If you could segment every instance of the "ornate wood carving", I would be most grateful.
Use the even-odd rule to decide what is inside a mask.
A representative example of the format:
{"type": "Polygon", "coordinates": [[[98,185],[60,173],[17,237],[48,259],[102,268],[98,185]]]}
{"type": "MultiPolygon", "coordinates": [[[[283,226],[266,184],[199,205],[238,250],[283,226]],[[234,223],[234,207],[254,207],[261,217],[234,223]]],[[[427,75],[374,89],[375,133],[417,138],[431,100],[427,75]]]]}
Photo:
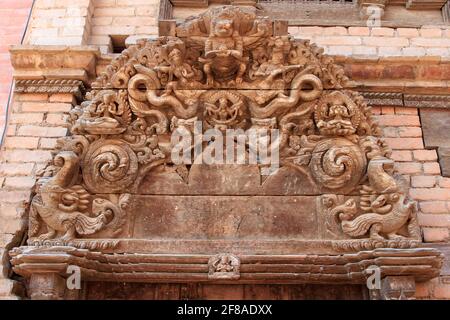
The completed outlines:
{"type": "MultiPolygon", "coordinates": [[[[30,211],[29,246],[11,252],[16,272],[27,276],[34,271],[28,267],[36,263],[51,269],[62,258],[78,265],[84,270],[84,279],[132,281],[259,281],[267,283],[279,281],[330,283],[337,280],[352,283],[364,283],[366,261],[385,267],[383,276],[410,275],[421,280],[435,276],[443,259],[436,249],[420,249],[420,236],[415,210],[415,203],[408,199],[408,191],[402,179],[394,174],[390,152],[362,94],[344,88],[347,80],[342,69],[319,48],[305,40],[295,40],[287,35],[274,35],[275,24],[266,18],[256,16],[253,10],[227,6],[214,8],[175,27],[175,36],[165,36],[152,41],[141,41],[125,50],[92,85],[83,102],[72,110],[70,120],[71,136],[61,139],[52,162],[42,172],[30,211]],[[171,133],[182,129],[192,137],[213,128],[218,133],[233,129],[247,130],[252,128],[279,129],[279,138],[270,145],[279,147],[278,169],[267,172],[267,163],[233,164],[174,163],[171,133]],[[417,256],[427,268],[419,269],[408,266],[417,256]],[[348,269],[348,263],[354,263],[358,271],[348,269]],[[280,260],[287,265],[278,270],[280,260]],[[266,264],[256,264],[262,258],[266,264]],[[197,123],[203,125],[199,133],[197,123]],[[160,261],[164,264],[148,265],[160,261]]],[[[244,137],[244,154],[248,154],[254,146],[241,134],[237,139],[244,137]]],[[[64,265],[60,264],[57,273],[64,274],[64,265]]]]}
{"type": "Polygon", "coordinates": [[[80,80],[17,80],[15,82],[14,93],[46,93],[50,94],[61,93],[69,93],[74,95],[77,99],[81,99],[85,92],[85,88],[83,82],[80,80]]]}

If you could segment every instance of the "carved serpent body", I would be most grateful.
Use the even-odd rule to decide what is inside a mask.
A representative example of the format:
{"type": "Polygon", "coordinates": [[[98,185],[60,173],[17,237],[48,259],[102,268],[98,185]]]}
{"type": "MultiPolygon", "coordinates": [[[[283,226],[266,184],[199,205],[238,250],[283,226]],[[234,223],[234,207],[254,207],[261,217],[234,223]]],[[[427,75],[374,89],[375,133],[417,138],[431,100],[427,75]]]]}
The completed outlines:
{"type": "MultiPolygon", "coordinates": [[[[148,102],[153,106],[160,107],[167,106],[172,108],[179,117],[184,118],[188,118],[192,117],[196,114],[198,107],[198,103],[191,103],[186,106],[178,99],[171,95],[164,94],[160,96],[158,95],[158,91],[162,87],[155,71],[140,65],[135,65],[136,70],[140,72],[139,74],[130,79],[128,86],[129,93],[131,97],[139,102],[148,102]],[[142,86],[146,88],[145,92],[140,91],[141,87],[142,86]]],[[[155,110],[145,110],[143,109],[139,112],[145,116],[154,116],[159,111],[155,110]]]]}
{"type": "Polygon", "coordinates": [[[260,107],[254,103],[250,103],[249,107],[252,115],[257,118],[266,118],[272,116],[275,112],[288,109],[296,106],[301,101],[311,101],[319,97],[324,89],[319,78],[311,74],[303,74],[301,73],[295,77],[292,82],[289,95],[285,95],[284,93],[280,93],[277,98],[274,99],[264,107],[260,107]],[[313,87],[308,91],[303,90],[307,84],[313,87]]]}

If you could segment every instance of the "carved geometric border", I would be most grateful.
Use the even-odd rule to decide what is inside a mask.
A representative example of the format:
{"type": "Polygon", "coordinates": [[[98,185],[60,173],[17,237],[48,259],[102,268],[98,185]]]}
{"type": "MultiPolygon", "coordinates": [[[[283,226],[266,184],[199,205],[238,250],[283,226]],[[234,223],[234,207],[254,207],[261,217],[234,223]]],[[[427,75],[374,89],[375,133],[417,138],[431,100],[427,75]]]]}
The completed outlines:
{"type": "Polygon", "coordinates": [[[63,93],[69,93],[74,95],[80,101],[85,92],[85,86],[81,80],[60,80],[50,79],[48,80],[16,80],[14,92],[17,93],[46,93],[50,94],[63,93]]]}
{"type": "Polygon", "coordinates": [[[366,98],[368,105],[377,106],[400,106],[416,108],[439,108],[450,109],[450,95],[434,95],[406,94],[402,93],[380,92],[360,92],[366,98]]]}

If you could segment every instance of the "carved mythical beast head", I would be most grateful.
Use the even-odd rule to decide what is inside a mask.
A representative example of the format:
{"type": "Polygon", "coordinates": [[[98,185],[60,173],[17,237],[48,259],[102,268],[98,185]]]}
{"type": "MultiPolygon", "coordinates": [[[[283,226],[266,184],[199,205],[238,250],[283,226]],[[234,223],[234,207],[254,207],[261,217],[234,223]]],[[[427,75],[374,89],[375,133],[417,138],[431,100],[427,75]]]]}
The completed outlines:
{"type": "Polygon", "coordinates": [[[219,37],[230,37],[233,35],[234,31],[233,20],[229,19],[219,18],[218,19],[213,21],[212,23],[212,27],[211,32],[212,30],[212,35],[219,37]]]}

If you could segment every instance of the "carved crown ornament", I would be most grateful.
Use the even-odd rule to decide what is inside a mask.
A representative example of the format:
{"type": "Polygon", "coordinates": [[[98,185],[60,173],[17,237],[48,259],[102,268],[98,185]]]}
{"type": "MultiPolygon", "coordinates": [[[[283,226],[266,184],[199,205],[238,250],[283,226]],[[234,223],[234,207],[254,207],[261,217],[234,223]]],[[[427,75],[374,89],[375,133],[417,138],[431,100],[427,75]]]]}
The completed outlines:
{"type": "MultiPolygon", "coordinates": [[[[51,252],[71,252],[76,256],[81,248],[105,253],[206,254],[206,279],[245,279],[245,274],[239,274],[239,265],[250,262],[237,254],[298,254],[302,252],[320,254],[377,250],[405,249],[413,256],[421,238],[416,213],[416,204],[409,199],[406,183],[393,172],[394,163],[379,128],[372,118],[370,108],[358,92],[343,89],[347,80],[342,69],[319,48],[305,40],[295,40],[289,36],[273,36],[273,22],[248,9],[226,6],[212,9],[177,25],[176,36],[161,37],[153,41],[143,40],[127,49],[111,63],[92,85],[83,102],[72,110],[69,121],[71,135],[60,140],[52,162],[42,172],[29,214],[29,247],[11,252],[16,271],[24,273],[24,256],[49,245],[51,252]],[[261,174],[262,163],[209,165],[198,163],[175,163],[173,159],[171,135],[180,128],[194,136],[194,123],[201,123],[204,131],[211,129],[221,132],[233,129],[248,130],[253,128],[278,130],[279,161],[277,170],[266,176],[261,174]],[[77,247],[68,251],[58,246],[77,247]]],[[[435,256],[431,275],[439,271],[440,254],[430,253],[435,256]]],[[[251,143],[245,142],[244,153],[250,154],[251,143]]],[[[396,255],[395,250],[379,254],[396,255]]],[[[206,147],[211,141],[201,141],[206,147]]]]}

